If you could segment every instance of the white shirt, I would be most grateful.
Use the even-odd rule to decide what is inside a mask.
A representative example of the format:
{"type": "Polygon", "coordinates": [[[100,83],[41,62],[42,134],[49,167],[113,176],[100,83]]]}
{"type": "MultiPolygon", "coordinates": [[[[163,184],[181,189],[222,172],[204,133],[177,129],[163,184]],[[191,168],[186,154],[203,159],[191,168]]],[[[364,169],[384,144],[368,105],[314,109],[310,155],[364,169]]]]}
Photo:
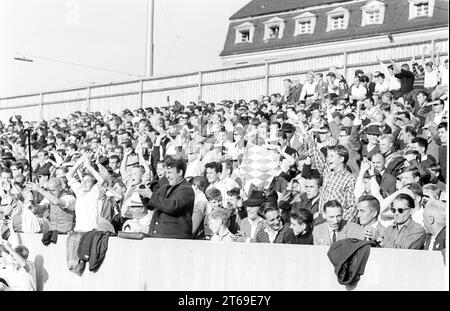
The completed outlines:
{"type": "Polygon", "coordinates": [[[300,96],[300,100],[305,100],[305,97],[308,95],[314,95],[315,91],[316,84],[314,81],[313,83],[305,82],[305,83],[302,88],[300,96]]]}
{"type": "Polygon", "coordinates": [[[382,93],[389,90],[389,85],[386,79],[384,79],[383,83],[376,83],[375,88],[375,93],[382,93]]]}
{"type": "Polygon", "coordinates": [[[256,235],[257,231],[256,232],[258,224],[264,220],[260,217],[259,217],[254,221],[249,218],[248,219],[249,222],[251,226],[250,238],[248,239],[254,239],[256,235]]]}
{"type": "Polygon", "coordinates": [[[73,178],[69,178],[68,183],[69,185],[76,196],[75,211],[75,231],[82,231],[86,232],[95,229],[97,229],[98,225],[97,218],[101,211],[101,203],[103,203],[99,200],[100,194],[100,190],[97,185],[94,185],[88,193],[83,191],[80,183],[73,178]]]}
{"type": "Polygon", "coordinates": [[[360,86],[355,86],[354,84],[351,88],[351,95],[356,99],[361,99],[365,98],[367,93],[367,89],[361,84],[358,85],[360,86]]]}
{"type": "Polygon", "coordinates": [[[439,71],[441,79],[441,85],[448,85],[448,69],[444,67],[446,66],[441,65],[440,67],[439,65],[439,71]]]}
{"type": "Polygon", "coordinates": [[[396,78],[393,74],[391,77],[388,73],[386,76],[388,81],[389,89],[389,91],[395,90],[399,90],[401,88],[401,84],[400,79],[396,78]]]}
{"type": "Polygon", "coordinates": [[[427,72],[425,69],[424,80],[424,87],[427,88],[433,88],[438,85],[439,78],[439,74],[438,70],[434,69],[430,72],[427,72]]]}
{"type": "Polygon", "coordinates": [[[333,243],[333,232],[335,232],[336,238],[336,242],[337,240],[337,230],[333,230],[332,228],[328,226],[330,237],[330,243],[333,243]]]}
{"type": "Polygon", "coordinates": [[[433,122],[436,124],[437,124],[441,123],[442,117],[446,114],[446,110],[445,109],[440,113],[435,115],[433,122]]]}
{"type": "Polygon", "coordinates": [[[429,248],[428,246],[428,251],[433,251],[433,249],[435,241],[436,236],[434,235],[432,235],[430,241],[429,248]]]}
{"type": "Polygon", "coordinates": [[[424,227],[423,218],[423,208],[421,208],[413,214],[412,213],[412,217],[413,221],[414,221],[419,224],[423,227],[424,227]]]}

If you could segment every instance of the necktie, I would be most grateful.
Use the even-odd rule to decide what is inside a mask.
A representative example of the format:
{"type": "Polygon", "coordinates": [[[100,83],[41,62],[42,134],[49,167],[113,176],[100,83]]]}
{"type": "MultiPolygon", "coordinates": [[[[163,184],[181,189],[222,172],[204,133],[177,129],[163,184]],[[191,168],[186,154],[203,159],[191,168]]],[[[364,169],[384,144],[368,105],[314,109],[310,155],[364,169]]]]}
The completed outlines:
{"type": "Polygon", "coordinates": [[[333,231],[332,238],[332,243],[335,243],[336,241],[336,231],[333,231]]]}

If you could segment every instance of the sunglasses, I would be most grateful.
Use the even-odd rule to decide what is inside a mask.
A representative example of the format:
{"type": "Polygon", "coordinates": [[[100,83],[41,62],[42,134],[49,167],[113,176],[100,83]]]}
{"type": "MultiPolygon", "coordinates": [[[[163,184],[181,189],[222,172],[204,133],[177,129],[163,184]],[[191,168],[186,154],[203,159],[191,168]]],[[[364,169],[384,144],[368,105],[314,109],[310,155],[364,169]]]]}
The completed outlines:
{"type": "Polygon", "coordinates": [[[393,214],[397,213],[396,212],[396,211],[400,214],[401,214],[405,211],[409,209],[410,208],[402,208],[394,209],[396,208],[392,208],[390,209],[393,214]]]}

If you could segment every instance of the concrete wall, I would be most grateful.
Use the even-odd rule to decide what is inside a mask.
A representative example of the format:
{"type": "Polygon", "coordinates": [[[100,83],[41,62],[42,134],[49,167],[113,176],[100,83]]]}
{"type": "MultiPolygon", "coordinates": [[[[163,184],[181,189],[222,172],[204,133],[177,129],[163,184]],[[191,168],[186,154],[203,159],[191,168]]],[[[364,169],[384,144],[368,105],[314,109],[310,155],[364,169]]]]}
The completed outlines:
{"type": "MultiPolygon", "coordinates": [[[[225,244],[206,241],[160,239],[126,240],[115,237],[109,239],[109,248],[104,262],[97,273],[90,272],[87,267],[81,278],[68,270],[66,260],[66,235],[59,236],[57,244],[43,245],[40,240],[42,236],[31,234],[21,234],[22,242],[30,248],[29,260],[34,261],[37,269],[38,290],[116,290],[120,291],[135,290],[196,290],[200,291],[217,290],[229,291],[286,290],[300,291],[305,290],[347,290],[337,282],[333,267],[327,256],[328,247],[293,245],[231,243],[225,244]]],[[[355,290],[448,290],[448,278],[441,253],[435,252],[404,250],[372,249],[365,272],[355,290]]]]}

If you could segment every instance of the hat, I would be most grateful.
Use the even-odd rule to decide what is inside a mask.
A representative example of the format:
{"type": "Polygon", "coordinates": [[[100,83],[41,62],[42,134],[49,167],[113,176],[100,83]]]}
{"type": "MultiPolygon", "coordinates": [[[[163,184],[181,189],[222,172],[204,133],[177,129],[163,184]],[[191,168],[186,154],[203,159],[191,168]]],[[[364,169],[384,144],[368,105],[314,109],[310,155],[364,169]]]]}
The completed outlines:
{"type": "Polygon", "coordinates": [[[381,132],[378,125],[373,124],[368,126],[365,132],[366,132],[366,134],[373,135],[377,135],[379,136],[383,134],[381,132]]]}
{"type": "Polygon", "coordinates": [[[137,155],[130,155],[129,157],[128,155],[127,163],[127,167],[132,166],[139,164],[139,160],[137,155]]]}
{"type": "Polygon", "coordinates": [[[317,129],[317,132],[320,133],[326,133],[330,132],[329,128],[323,127],[319,127],[321,128],[317,129]]]}
{"type": "Polygon", "coordinates": [[[267,201],[265,196],[264,193],[265,192],[255,190],[251,192],[250,195],[247,200],[243,202],[243,206],[246,207],[252,207],[259,206],[267,201]]]}
{"type": "Polygon", "coordinates": [[[256,126],[260,124],[260,120],[256,118],[253,118],[251,122],[251,125],[255,125],[256,126]]]}
{"type": "Polygon", "coordinates": [[[37,176],[50,176],[50,171],[48,166],[42,166],[44,167],[40,167],[36,173],[37,176]]]}
{"type": "Polygon", "coordinates": [[[283,131],[287,133],[291,133],[295,132],[296,129],[295,128],[292,124],[288,123],[284,123],[281,128],[281,131],[283,131]]]}
{"type": "Polygon", "coordinates": [[[12,154],[13,153],[8,152],[6,153],[5,154],[1,156],[1,160],[15,160],[15,159],[12,154]]]}

